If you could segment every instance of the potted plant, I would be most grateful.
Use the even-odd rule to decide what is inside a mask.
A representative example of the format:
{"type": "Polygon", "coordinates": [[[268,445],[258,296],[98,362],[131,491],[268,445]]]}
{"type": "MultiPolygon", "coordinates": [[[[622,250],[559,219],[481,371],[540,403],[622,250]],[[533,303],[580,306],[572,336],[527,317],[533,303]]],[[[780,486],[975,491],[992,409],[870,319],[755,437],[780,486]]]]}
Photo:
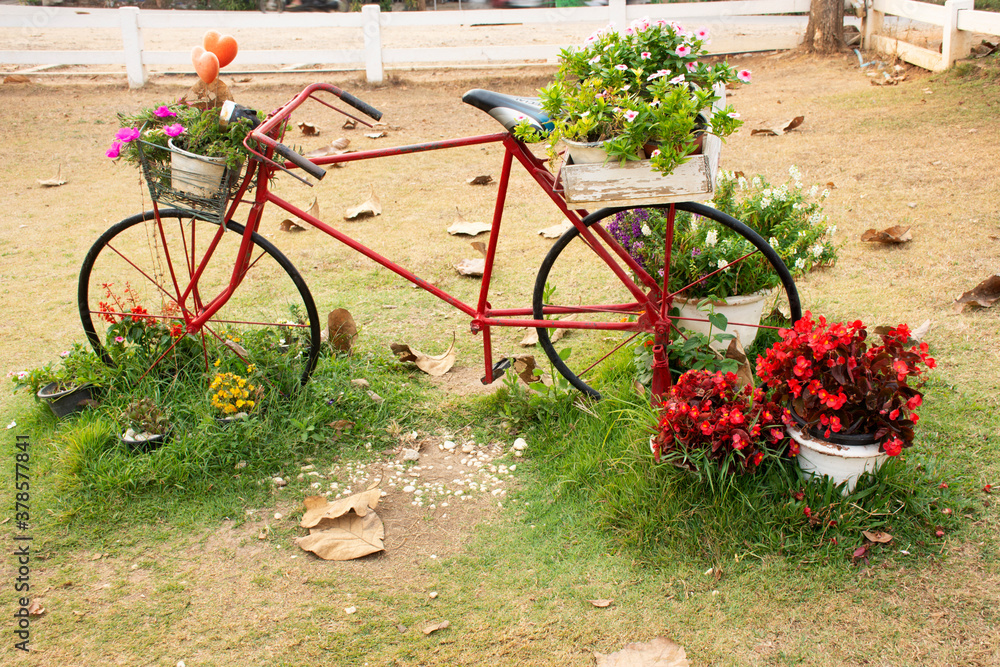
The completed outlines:
{"type": "MultiPolygon", "coordinates": [[[[248,414],[256,405],[254,398],[257,387],[247,379],[231,372],[217,373],[209,386],[212,393],[210,400],[212,407],[217,411],[216,420],[223,424],[238,420],[247,418],[248,414]]],[[[251,364],[248,368],[248,373],[252,373],[255,367],[251,364]]]]}
{"type": "Polygon", "coordinates": [[[121,125],[106,156],[143,167],[144,174],[151,187],[158,185],[201,197],[211,197],[230,182],[231,178],[240,172],[241,166],[249,154],[243,143],[254,122],[250,116],[235,119],[231,122],[220,122],[219,108],[202,108],[180,103],[143,109],[135,115],[118,115],[121,125]]]}
{"type": "Polygon", "coordinates": [[[71,349],[60,353],[60,362],[56,364],[50,363],[36,369],[8,373],[8,377],[12,379],[15,391],[25,389],[34,394],[37,399],[45,402],[58,419],[96,404],[96,392],[109,381],[108,370],[95,354],[81,345],[75,344],[71,349]]]}
{"type": "MultiPolygon", "coordinates": [[[[675,218],[668,293],[677,294],[674,300],[682,316],[703,321],[681,321],[684,327],[707,334],[709,325],[697,308],[723,313],[730,322],[759,322],[768,296],[781,281],[767,260],[760,252],[740,260],[755,249],[748,241],[728,228],[718,224],[704,224],[699,216],[679,210],[675,218]]],[[[743,175],[720,171],[712,204],[721,211],[743,222],[759,233],[776,251],[795,278],[835,261],[836,251],[831,238],[836,229],[828,224],[821,204],[830,193],[815,186],[804,190],[798,168],[791,166],[787,182],[775,187],[759,175],[748,180],[743,175]]],[[[663,276],[666,213],[659,208],[621,210],[607,225],[608,231],[651,276],[663,276]]],[[[726,333],[739,333],[741,342],[746,348],[753,342],[758,328],[732,326],[726,333]]]]}
{"type": "MultiPolygon", "coordinates": [[[[654,169],[665,176],[695,151],[699,133],[708,132],[724,138],[736,131],[742,123],[731,106],[712,110],[725,84],[739,81],[750,82],[750,71],[735,69],[723,62],[710,65],[697,60],[706,54],[707,30],[688,31],[676,23],[642,18],[620,32],[609,26],[592,34],[583,46],[561,50],[559,69],[552,83],[540,90],[542,106],[552,121],[553,129],[547,138],[553,154],[559,141],[596,144],[607,153],[591,159],[571,151],[574,161],[606,161],[608,157],[621,161],[650,158],[654,169]]],[[[525,124],[516,130],[519,137],[529,140],[542,138],[525,124]]]]}
{"type": "Polygon", "coordinates": [[[699,370],[684,372],[663,398],[656,432],[650,442],[655,460],[659,462],[661,454],[676,466],[694,470],[705,464],[715,465],[727,472],[755,472],[767,455],[779,455],[784,447],[785,436],[781,407],[768,397],[764,389],[747,385],[739,387],[736,374],[699,370]]]}
{"type": "Polygon", "coordinates": [[[873,345],[862,322],[828,324],[823,316],[815,321],[809,312],[790,329],[780,331],[782,338],[757,360],[757,375],[774,393],[774,399],[786,406],[784,419],[790,434],[798,445],[799,467],[812,474],[831,476],[837,483],[846,482],[845,492],[851,492],[861,472],[877,469],[887,456],[898,456],[914,439],[914,426],[920,418],[915,411],[922,403],[920,388],[925,380],[925,371],[936,366],[926,343],[909,344],[909,328],[904,323],[881,334],[882,344],[873,345]]]}
{"type": "Polygon", "coordinates": [[[172,426],[168,414],[151,398],[146,397],[132,401],[125,410],[122,416],[122,421],[127,428],[121,435],[122,441],[131,449],[135,451],[149,451],[162,445],[167,441],[172,426]]]}

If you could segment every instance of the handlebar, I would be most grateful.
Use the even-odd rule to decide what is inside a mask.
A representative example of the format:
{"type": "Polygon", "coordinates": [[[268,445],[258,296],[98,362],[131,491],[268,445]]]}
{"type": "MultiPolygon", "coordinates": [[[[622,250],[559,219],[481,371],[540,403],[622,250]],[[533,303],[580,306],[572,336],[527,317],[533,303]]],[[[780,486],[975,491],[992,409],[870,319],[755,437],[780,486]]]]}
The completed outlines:
{"type": "MultiPolygon", "coordinates": [[[[271,147],[276,152],[317,179],[322,179],[326,173],[324,169],[270,136],[282,123],[286,122],[292,112],[296,109],[317,91],[324,91],[334,94],[344,102],[376,121],[382,118],[381,112],[354,96],[330,84],[318,83],[309,86],[273,113],[262,123],[249,133],[248,137],[263,145],[271,147]]],[[[313,98],[323,103],[330,105],[317,98],[313,98]]]]}

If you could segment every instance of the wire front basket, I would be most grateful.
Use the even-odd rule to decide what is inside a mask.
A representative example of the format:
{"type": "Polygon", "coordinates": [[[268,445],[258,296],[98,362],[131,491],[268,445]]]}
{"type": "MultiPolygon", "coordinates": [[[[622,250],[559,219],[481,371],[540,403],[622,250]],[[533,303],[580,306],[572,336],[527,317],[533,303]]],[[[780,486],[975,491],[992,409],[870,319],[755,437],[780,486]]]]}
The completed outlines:
{"type": "Polygon", "coordinates": [[[172,145],[164,146],[145,141],[140,139],[140,159],[142,170],[152,198],[159,205],[177,208],[206,220],[222,224],[229,198],[239,189],[242,166],[234,169],[227,167],[224,158],[211,158],[190,153],[172,145]]]}

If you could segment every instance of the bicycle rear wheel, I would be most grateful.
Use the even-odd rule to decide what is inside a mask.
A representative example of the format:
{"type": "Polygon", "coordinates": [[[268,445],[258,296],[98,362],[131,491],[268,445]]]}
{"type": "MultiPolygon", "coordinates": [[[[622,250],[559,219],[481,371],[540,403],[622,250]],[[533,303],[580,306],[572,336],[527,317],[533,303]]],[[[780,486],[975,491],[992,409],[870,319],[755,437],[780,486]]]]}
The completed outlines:
{"type": "MultiPolygon", "coordinates": [[[[663,331],[680,325],[672,316],[660,316],[664,281],[669,284],[669,275],[658,277],[659,288],[641,286],[641,291],[649,300],[649,304],[641,304],[626,285],[639,285],[630,278],[623,282],[585,242],[578,229],[573,228],[556,241],[544,259],[537,275],[533,295],[533,314],[535,319],[569,319],[593,328],[552,329],[537,328],[539,343],[554,368],[576,389],[594,398],[600,398],[599,385],[622,376],[635,377],[635,345],[659,328],[663,331]]],[[[725,270],[738,271],[740,264],[760,254],[778,277],[780,284],[778,298],[785,301],[793,322],[801,317],[799,298],[793,279],[777,253],[755,231],[733,218],[709,206],[689,202],[674,205],[677,210],[699,215],[732,230],[753,246],[753,254],[729,265],[725,270]]],[[[631,210],[616,208],[596,211],[583,219],[584,226],[604,225],[619,213],[631,210]]],[[[625,263],[615,256],[615,261],[627,276],[632,275],[625,263]]],[[[654,369],[653,373],[665,373],[666,369],[654,369]]],[[[668,205],[663,206],[647,207],[666,209],[668,205]]],[[[707,318],[694,318],[707,323],[707,318]]]]}
{"type": "Polygon", "coordinates": [[[306,382],[316,364],[320,349],[320,324],[314,301],[304,281],[290,261],[268,241],[254,232],[240,287],[201,328],[194,327],[191,320],[227,287],[237,264],[244,226],[228,220],[225,233],[217,237],[218,225],[177,209],[160,210],[159,221],[151,210],[114,224],[95,242],[83,262],[78,287],[78,302],[83,328],[95,352],[109,365],[129,368],[136,380],[153,372],[163,375],[176,374],[182,367],[245,374],[249,365],[270,384],[285,392],[306,382]]]}

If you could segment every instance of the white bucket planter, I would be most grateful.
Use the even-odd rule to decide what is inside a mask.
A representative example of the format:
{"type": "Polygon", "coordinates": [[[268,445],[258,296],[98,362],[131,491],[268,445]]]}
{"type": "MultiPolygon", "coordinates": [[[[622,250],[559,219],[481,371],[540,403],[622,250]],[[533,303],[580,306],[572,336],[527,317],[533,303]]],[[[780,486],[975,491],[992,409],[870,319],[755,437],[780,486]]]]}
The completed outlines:
{"type": "Polygon", "coordinates": [[[837,485],[846,482],[843,492],[845,495],[853,491],[861,474],[877,470],[887,460],[887,455],[880,451],[879,443],[860,445],[840,445],[816,437],[802,431],[793,426],[786,426],[789,436],[799,444],[800,450],[797,458],[800,469],[813,476],[829,476],[837,485]]]}
{"type": "Polygon", "coordinates": [[[176,190],[190,194],[198,197],[213,198],[219,193],[226,170],[226,159],[202,156],[185,151],[175,146],[172,140],[168,142],[171,152],[171,187],[176,190]]]}
{"type": "MultiPolygon", "coordinates": [[[[679,309],[681,318],[694,318],[701,321],[678,320],[677,325],[683,329],[708,335],[711,328],[713,334],[718,333],[737,334],[744,348],[749,347],[755,339],[759,329],[754,324],[759,325],[767,299],[770,295],[771,290],[764,290],[753,294],[728,297],[723,301],[712,302],[710,308],[707,303],[704,310],[698,310],[699,299],[686,299],[676,296],[673,302],[679,309]],[[712,311],[723,314],[730,323],[742,323],[752,326],[739,326],[731,324],[723,332],[707,323],[707,315],[712,311]]],[[[724,350],[728,345],[728,341],[720,342],[713,340],[710,345],[717,350],[724,350]]]]}
{"type": "Polygon", "coordinates": [[[590,142],[579,142],[566,139],[561,139],[567,148],[568,155],[574,164],[603,164],[608,161],[609,156],[604,147],[604,141],[590,142]]]}

